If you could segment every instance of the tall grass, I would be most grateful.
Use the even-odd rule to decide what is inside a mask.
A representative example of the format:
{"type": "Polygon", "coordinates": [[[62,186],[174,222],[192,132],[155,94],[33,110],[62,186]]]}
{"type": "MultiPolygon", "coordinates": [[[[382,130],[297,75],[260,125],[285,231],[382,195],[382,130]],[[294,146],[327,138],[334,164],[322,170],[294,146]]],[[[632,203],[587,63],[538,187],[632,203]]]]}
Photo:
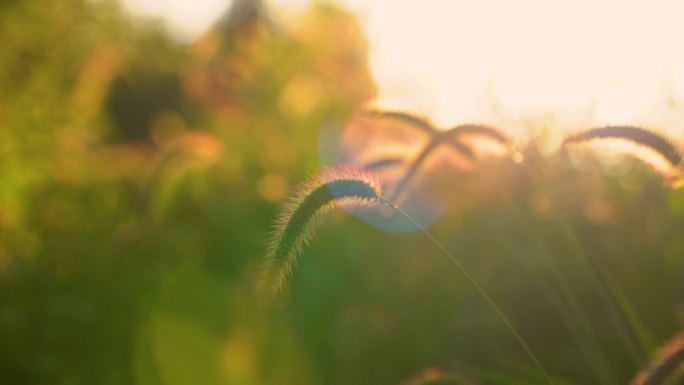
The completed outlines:
{"type": "Polygon", "coordinates": [[[466,374],[460,370],[435,368],[429,368],[424,370],[420,373],[401,383],[401,385],[478,385],[481,383],[474,380],[471,376],[466,374]]]}
{"type": "Polygon", "coordinates": [[[303,247],[309,242],[314,235],[318,227],[330,211],[341,206],[372,206],[378,204],[380,196],[380,187],[375,177],[361,169],[345,167],[347,168],[326,168],[319,174],[315,175],[301,185],[284,206],[274,225],[273,236],[269,244],[267,253],[261,267],[260,278],[258,285],[259,294],[264,299],[274,296],[281,290],[287,279],[292,273],[297,257],[301,255],[303,247]]]}
{"type": "MultiPolygon", "coordinates": [[[[429,135],[428,144],[412,159],[397,157],[377,160],[371,164],[375,169],[398,164],[406,164],[405,172],[393,190],[389,199],[384,198],[377,178],[367,172],[357,168],[328,168],[302,185],[288,202],[276,222],[272,239],[261,269],[260,290],[263,297],[272,297],[280,291],[290,275],[303,248],[310,240],[323,219],[332,209],[342,206],[354,206],[371,207],[379,205],[387,206],[399,213],[419,230],[452,262],[479,293],[511,332],[548,383],[553,383],[538,358],[506,316],[467,270],[439,241],[408,214],[393,202],[406,187],[428,157],[440,146],[447,145],[470,159],[474,159],[476,153],[462,139],[467,135],[484,138],[511,149],[513,140],[492,126],[474,124],[460,125],[447,130],[441,130],[425,119],[403,112],[366,111],[368,115],[376,118],[402,121],[429,135]]],[[[586,130],[569,135],[564,141],[564,145],[579,144],[593,141],[619,139],[648,150],[665,161],[666,167],[657,168],[671,181],[676,181],[681,175],[680,169],[684,156],[676,143],[654,132],[632,126],[609,126],[586,130]]],[[[670,373],[684,361],[684,334],[677,337],[663,347],[649,369],[643,371],[633,380],[632,385],[660,385],[670,373]]],[[[574,252],[582,256],[579,260],[584,271],[590,278],[602,302],[613,311],[613,300],[589,262],[585,260],[584,251],[579,249],[574,252]]],[[[577,306],[570,306],[580,324],[574,334],[579,339],[585,333],[592,341],[585,347],[587,352],[600,351],[597,338],[585,319],[581,315],[582,310],[577,306]]],[[[615,382],[602,355],[597,353],[587,357],[591,360],[601,378],[608,383],[615,382]]],[[[609,314],[623,339],[629,344],[631,355],[638,356],[637,350],[633,345],[618,313],[609,314]]],[[[554,270],[554,277],[562,289],[563,297],[571,305],[576,303],[575,297],[562,274],[554,270]]],[[[451,376],[433,375],[416,379],[417,383],[441,383],[445,381],[465,381],[470,379],[451,376]]],[[[637,157],[650,165],[653,160],[635,151],[637,157]]],[[[576,240],[564,232],[570,243],[576,246],[576,240]]],[[[575,317],[566,317],[570,327],[575,317]]],[[[563,304],[559,302],[559,308],[564,308],[563,304]]]]}
{"type": "Polygon", "coordinates": [[[664,135],[647,129],[631,126],[604,126],[580,131],[567,136],[564,141],[564,145],[580,144],[595,141],[609,141],[618,140],[631,146],[626,149],[628,153],[638,158],[665,178],[664,187],[674,189],[684,186],[684,176],[681,168],[684,157],[680,145],[664,135]]]}
{"type": "MultiPolygon", "coordinates": [[[[427,143],[409,163],[402,177],[396,185],[389,197],[390,201],[395,202],[403,193],[421,167],[437,149],[447,146],[465,158],[471,161],[476,160],[476,154],[473,148],[464,141],[465,136],[485,139],[511,150],[512,139],[502,131],[492,126],[483,124],[463,124],[447,129],[438,128],[431,122],[424,118],[406,112],[396,111],[366,110],[361,114],[379,119],[399,121],[428,135],[429,139],[427,143]]],[[[368,164],[369,168],[377,169],[399,163],[396,157],[380,159],[368,164]]]]}
{"type": "Polygon", "coordinates": [[[653,360],[647,369],[640,371],[629,385],[657,385],[664,384],[667,379],[676,369],[684,364],[684,330],[668,341],[658,349],[653,360]]]}
{"type": "Polygon", "coordinates": [[[316,229],[330,210],[340,206],[368,206],[385,205],[391,207],[409,221],[429,239],[457,268],[483,298],[512,334],[544,378],[550,384],[554,383],[535,354],[518,331],[495,302],[455,256],[450,253],[437,239],[406,212],[383,197],[377,179],[367,172],[357,168],[341,168],[327,168],[319,175],[315,175],[309,180],[302,184],[285,206],[275,223],[272,240],[269,244],[268,251],[262,264],[258,287],[261,300],[268,300],[279,292],[292,272],[298,256],[302,254],[303,248],[314,235],[316,229]]]}

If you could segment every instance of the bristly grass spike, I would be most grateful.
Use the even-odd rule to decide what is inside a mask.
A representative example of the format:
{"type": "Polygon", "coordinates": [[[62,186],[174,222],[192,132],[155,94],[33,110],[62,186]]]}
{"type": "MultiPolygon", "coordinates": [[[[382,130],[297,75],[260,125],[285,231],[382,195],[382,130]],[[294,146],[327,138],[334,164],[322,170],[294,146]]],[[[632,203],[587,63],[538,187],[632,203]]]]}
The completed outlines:
{"type": "Polygon", "coordinates": [[[486,301],[498,317],[502,320],[548,383],[552,385],[553,381],[524,339],[498,306],[460,262],[422,226],[406,212],[382,196],[380,186],[376,178],[367,172],[355,167],[334,167],[324,169],[319,175],[315,175],[301,186],[285,206],[275,223],[273,234],[266,256],[262,264],[258,285],[260,300],[272,299],[283,287],[304,247],[314,235],[316,229],[330,210],[342,206],[372,207],[377,205],[388,206],[399,213],[419,229],[460,271],[486,301]]]}
{"type": "Polygon", "coordinates": [[[343,206],[372,206],[377,204],[380,196],[380,184],[374,176],[358,168],[350,167],[338,167],[336,168],[327,168],[299,186],[296,192],[287,202],[275,222],[272,236],[265,259],[262,264],[258,289],[262,299],[274,296],[282,289],[304,247],[312,238],[320,224],[331,210],[343,206]]]}
{"type": "Polygon", "coordinates": [[[647,369],[640,371],[629,385],[657,385],[664,384],[670,375],[679,367],[684,364],[684,330],[660,347],[656,353],[655,358],[651,363],[647,369]]]}
{"type": "Polygon", "coordinates": [[[635,146],[627,152],[638,158],[666,178],[664,187],[674,189],[684,186],[684,177],[682,173],[682,164],[684,160],[684,155],[678,143],[657,132],[635,126],[604,126],[585,130],[574,133],[566,137],[563,143],[564,145],[579,144],[593,141],[620,140],[635,146]],[[643,153],[642,149],[648,150],[647,154],[643,153]],[[657,158],[653,159],[652,154],[656,154],[657,158]],[[663,159],[658,162],[658,158],[663,159]]]}

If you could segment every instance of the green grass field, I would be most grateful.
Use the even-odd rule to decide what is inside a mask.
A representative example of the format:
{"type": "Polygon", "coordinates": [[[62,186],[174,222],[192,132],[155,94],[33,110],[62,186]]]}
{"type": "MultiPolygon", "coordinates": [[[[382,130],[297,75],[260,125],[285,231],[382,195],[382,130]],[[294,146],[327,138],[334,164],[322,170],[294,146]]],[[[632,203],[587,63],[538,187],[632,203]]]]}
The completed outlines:
{"type": "MultiPolygon", "coordinates": [[[[321,170],[320,133],[324,127],[346,127],[357,121],[356,110],[376,94],[367,66],[367,46],[357,20],[345,11],[327,3],[313,5],[294,26],[282,26],[269,15],[258,14],[242,19],[229,19],[189,46],[172,41],[156,23],[128,20],[114,2],[77,0],[30,2],[0,1],[0,378],[0,384],[277,385],[492,384],[548,384],[509,329],[457,267],[422,232],[387,233],[342,210],[334,210],[298,259],[297,266],[274,301],[262,307],[255,288],[275,217],[298,184],[321,170]]],[[[459,168],[450,149],[418,168],[412,186],[428,186],[444,205],[428,231],[456,258],[507,317],[557,385],[627,384],[684,325],[684,191],[664,189],[662,177],[631,156],[608,168],[591,148],[545,150],[544,135],[525,138],[521,159],[496,158],[475,161],[470,169],[459,168]]],[[[368,117],[372,133],[393,123],[368,117]]],[[[667,384],[682,384],[681,369],[667,384]]],[[[382,148],[382,140],[357,143],[382,148]]]]}

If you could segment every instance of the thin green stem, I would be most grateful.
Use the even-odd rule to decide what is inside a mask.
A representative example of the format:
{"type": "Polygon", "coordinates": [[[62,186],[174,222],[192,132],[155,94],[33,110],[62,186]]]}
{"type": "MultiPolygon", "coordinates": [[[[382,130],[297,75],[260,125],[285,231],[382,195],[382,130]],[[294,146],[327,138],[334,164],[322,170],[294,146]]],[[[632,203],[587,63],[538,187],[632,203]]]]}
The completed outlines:
{"type": "MultiPolygon", "coordinates": [[[[563,284],[558,281],[558,276],[553,274],[551,279],[539,270],[531,265],[529,255],[515,242],[509,239],[510,234],[502,231],[497,227],[492,225],[490,230],[497,235],[496,239],[500,240],[512,253],[527,270],[530,274],[530,276],[537,284],[539,290],[547,299],[554,308],[567,327],[572,337],[577,343],[585,358],[596,374],[603,382],[607,382],[601,356],[599,355],[596,347],[589,341],[583,337],[582,323],[578,321],[576,313],[567,309],[573,309],[571,294],[568,289],[567,284],[563,284]],[[552,278],[555,285],[551,283],[552,278]]],[[[549,268],[549,263],[540,249],[536,248],[535,255],[537,255],[537,260],[542,262],[546,268],[549,268]]]]}
{"type": "MultiPolygon", "coordinates": [[[[648,346],[648,338],[644,328],[630,303],[607,269],[600,269],[600,260],[592,262],[577,236],[571,229],[566,221],[554,215],[553,220],[556,222],[571,251],[581,270],[586,276],[598,297],[604,304],[608,317],[613,324],[629,355],[634,362],[641,362],[645,350],[648,346]],[[639,339],[640,346],[636,346],[633,336],[639,339]],[[611,286],[604,281],[613,281],[611,286]]],[[[538,174],[534,173],[528,169],[527,174],[546,195],[553,196],[554,192],[542,181],[538,174]]]]}
{"type": "Polygon", "coordinates": [[[420,166],[426,159],[429,154],[435,149],[438,144],[432,141],[417,156],[409,167],[403,178],[399,181],[390,199],[392,201],[396,201],[396,200],[407,185],[420,166]]]}
{"type": "Polygon", "coordinates": [[[554,382],[530,347],[525,341],[522,336],[496,303],[477,282],[474,278],[459,261],[456,257],[451,254],[436,238],[407,213],[403,210],[390,202],[384,198],[380,197],[380,202],[391,207],[398,212],[415,226],[452,262],[473,286],[484,299],[500,319],[506,326],[526,353],[545,379],[550,385],[554,385],[554,382]]]}
{"type": "MultiPolygon", "coordinates": [[[[611,368],[606,354],[600,343],[597,335],[585,313],[568,279],[553,259],[548,258],[548,253],[544,250],[549,250],[545,243],[536,236],[529,240],[535,247],[539,262],[543,263],[561,298],[570,311],[561,310],[567,325],[574,333],[578,331],[586,338],[576,340],[589,359],[589,363],[594,369],[600,383],[605,384],[616,384],[617,380],[611,368]]],[[[513,213],[519,218],[517,222],[529,232],[534,234],[536,230],[531,223],[516,204],[511,204],[510,207],[513,213]]]]}

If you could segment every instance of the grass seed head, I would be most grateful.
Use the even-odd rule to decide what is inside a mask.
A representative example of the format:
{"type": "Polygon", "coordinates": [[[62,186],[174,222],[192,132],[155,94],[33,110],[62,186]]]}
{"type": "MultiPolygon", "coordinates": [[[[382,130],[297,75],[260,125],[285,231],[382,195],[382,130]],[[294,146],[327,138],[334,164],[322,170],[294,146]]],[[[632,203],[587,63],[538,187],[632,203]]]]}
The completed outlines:
{"type": "Polygon", "coordinates": [[[447,132],[450,136],[467,135],[472,135],[478,137],[482,137],[498,143],[504,146],[510,146],[513,142],[512,138],[507,135],[502,131],[492,126],[481,124],[462,124],[454,127],[447,132]]]}
{"type": "Polygon", "coordinates": [[[424,132],[432,134],[436,133],[438,131],[431,122],[421,117],[407,112],[397,111],[374,110],[370,109],[362,111],[362,114],[365,115],[376,118],[391,119],[403,122],[411,126],[415,127],[424,132]]]}
{"type": "Polygon", "coordinates": [[[379,203],[381,199],[379,183],[375,177],[366,171],[352,167],[325,168],[320,174],[315,175],[301,185],[287,202],[276,220],[266,256],[262,264],[258,286],[259,294],[263,299],[275,296],[282,288],[296,263],[297,257],[302,254],[303,248],[313,237],[317,228],[331,210],[338,207],[373,206],[379,203]]]}
{"type": "Polygon", "coordinates": [[[629,145],[625,150],[630,154],[636,157],[666,178],[665,186],[672,189],[682,187],[682,172],[681,167],[684,156],[676,142],[663,135],[647,129],[630,126],[606,126],[586,130],[574,133],[565,138],[564,145],[579,144],[594,141],[618,140],[629,145]]]}
{"type": "Polygon", "coordinates": [[[640,371],[629,385],[655,385],[664,384],[671,373],[684,364],[684,330],[668,341],[658,349],[655,355],[655,359],[651,363],[647,369],[640,371]]]}

